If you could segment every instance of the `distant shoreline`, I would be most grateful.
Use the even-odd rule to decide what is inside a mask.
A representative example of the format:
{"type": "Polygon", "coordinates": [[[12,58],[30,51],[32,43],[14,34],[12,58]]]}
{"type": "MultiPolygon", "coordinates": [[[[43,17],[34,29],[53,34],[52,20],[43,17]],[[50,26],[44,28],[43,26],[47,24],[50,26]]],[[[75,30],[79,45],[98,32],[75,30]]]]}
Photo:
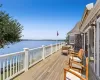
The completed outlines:
{"type": "Polygon", "coordinates": [[[64,39],[58,40],[46,39],[40,39],[42,40],[36,39],[21,39],[21,41],[66,41],[64,39]]]}

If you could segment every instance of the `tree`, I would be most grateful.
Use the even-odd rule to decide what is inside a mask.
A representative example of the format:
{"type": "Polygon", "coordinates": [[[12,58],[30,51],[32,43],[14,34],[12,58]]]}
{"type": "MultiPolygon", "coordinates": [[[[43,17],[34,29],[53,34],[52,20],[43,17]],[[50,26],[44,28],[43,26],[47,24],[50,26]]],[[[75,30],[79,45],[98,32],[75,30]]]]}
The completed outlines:
{"type": "MultiPolygon", "coordinates": [[[[0,48],[2,48],[6,45],[15,43],[16,42],[20,41],[20,38],[22,37],[22,33],[21,35],[23,28],[23,27],[17,20],[12,18],[13,17],[8,16],[10,15],[4,11],[0,11],[0,48]]],[[[1,4],[0,6],[2,6],[1,4]]]]}

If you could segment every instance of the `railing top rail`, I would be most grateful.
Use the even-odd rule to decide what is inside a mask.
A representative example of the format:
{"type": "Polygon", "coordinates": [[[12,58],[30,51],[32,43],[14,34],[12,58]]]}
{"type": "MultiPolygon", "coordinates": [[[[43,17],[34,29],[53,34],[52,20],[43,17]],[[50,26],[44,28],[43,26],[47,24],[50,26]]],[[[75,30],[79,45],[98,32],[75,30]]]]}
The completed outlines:
{"type": "Polygon", "coordinates": [[[23,54],[25,52],[23,51],[19,51],[21,52],[17,52],[8,54],[0,55],[0,58],[9,57],[7,56],[12,56],[20,54],[23,54]]]}
{"type": "MultiPolygon", "coordinates": [[[[24,53],[24,51],[19,51],[21,52],[17,52],[8,54],[0,55],[0,58],[9,57],[7,56],[12,56],[24,53]]],[[[39,48],[28,49],[30,50],[34,50],[42,48],[43,47],[37,47],[39,48]]],[[[54,44],[53,43],[52,46],[56,46],[56,45],[61,43],[58,43],[54,44]]],[[[46,45],[48,46],[44,46],[46,47],[50,47],[51,45],[46,45]]],[[[63,41],[62,43],[64,43],[63,41]]]]}
{"type": "Polygon", "coordinates": [[[50,47],[52,45],[47,45],[44,47],[50,47]]]}
{"type": "Polygon", "coordinates": [[[57,44],[52,44],[55,45],[57,44]]]}
{"type": "Polygon", "coordinates": [[[39,48],[28,49],[31,50],[35,50],[43,48],[41,47],[37,47],[39,48]]]}

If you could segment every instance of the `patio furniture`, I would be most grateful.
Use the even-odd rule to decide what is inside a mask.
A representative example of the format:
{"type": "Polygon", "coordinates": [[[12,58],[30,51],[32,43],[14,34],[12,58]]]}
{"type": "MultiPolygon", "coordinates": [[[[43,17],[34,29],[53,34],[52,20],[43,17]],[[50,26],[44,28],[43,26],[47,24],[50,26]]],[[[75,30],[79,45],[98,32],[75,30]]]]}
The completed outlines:
{"type": "Polygon", "coordinates": [[[65,68],[64,71],[64,80],[88,80],[88,58],[86,58],[86,67],[83,67],[85,66],[79,63],[76,64],[84,68],[85,70],[86,68],[86,74],[85,75],[81,73],[83,72],[79,72],[73,69],[69,68],[65,68]]]}
{"type": "Polygon", "coordinates": [[[66,46],[62,46],[62,52],[64,55],[68,55],[68,51],[69,47],[66,46]]]}
{"type": "Polygon", "coordinates": [[[77,67],[74,65],[76,64],[72,65],[74,64],[70,62],[74,62],[72,61],[80,63],[82,62],[83,54],[83,49],[80,49],[78,53],[75,53],[70,56],[69,61],[69,66],[77,67]]]}
{"type": "Polygon", "coordinates": [[[83,70],[83,66],[82,68],[83,64],[78,62],[74,61],[71,60],[70,64],[70,68],[75,68],[76,69],[83,70]]]}

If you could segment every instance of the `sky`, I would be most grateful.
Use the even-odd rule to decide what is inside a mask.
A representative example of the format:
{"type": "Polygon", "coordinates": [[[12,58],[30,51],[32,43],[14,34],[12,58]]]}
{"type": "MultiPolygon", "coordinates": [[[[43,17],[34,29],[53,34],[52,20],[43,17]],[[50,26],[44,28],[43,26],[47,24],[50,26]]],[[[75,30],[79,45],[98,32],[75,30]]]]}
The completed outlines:
{"type": "Polygon", "coordinates": [[[3,4],[2,9],[3,10],[10,14],[13,18],[18,20],[23,26],[23,28],[22,35],[23,35],[22,39],[65,39],[67,32],[68,32],[74,27],[77,22],[81,20],[82,16],[83,15],[86,4],[91,3],[95,3],[96,0],[0,0],[0,3],[3,4]],[[59,36],[57,36],[57,35],[57,30],[59,34],[59,36]]]}

